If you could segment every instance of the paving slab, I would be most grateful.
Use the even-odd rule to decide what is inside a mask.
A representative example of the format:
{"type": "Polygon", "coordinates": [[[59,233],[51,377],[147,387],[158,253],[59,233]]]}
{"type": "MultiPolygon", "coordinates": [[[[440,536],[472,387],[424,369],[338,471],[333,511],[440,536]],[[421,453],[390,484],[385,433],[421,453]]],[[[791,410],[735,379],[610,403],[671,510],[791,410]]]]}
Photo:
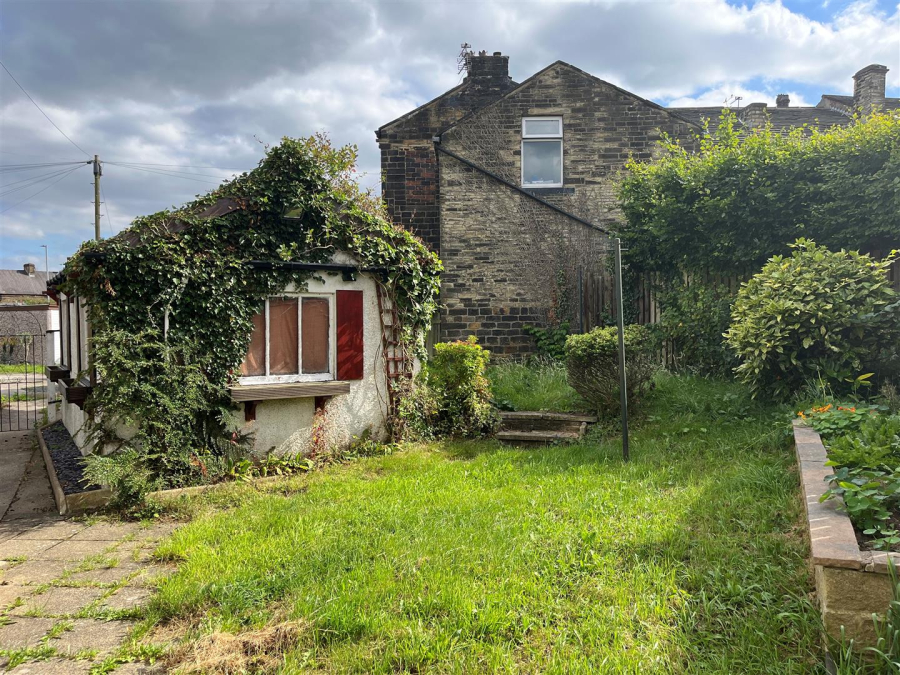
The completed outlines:
{"type": "MultiPolygon", "coordinates": [[[[24,473],[11,503],[3,516],[3,520],[11,520],[41,518],[49,520],[56,520],[60,519],[45,465],[40,450],[35,448],[27,462],[24,473]]],[[[8,461],[0,456],[0,462],[5,470],[15,468],[8,466],[18,460],[8,461]]]]}
{"type": "Polygon", "coordinates": [[[127,536],[137,533],[140,525],[132,523],[104,523],[95,524],[80,531],[72,537],[73,540],[84,541],[104,541],[109,542],[118,541],[127,536]]]}
{"type": "Polygon", "coordinates": [[[156,582],[174,574],[177,571],[175,566],[167,566],[156,564],[152,564],[147,566],[135,577],[128,582],[129,585],[142,586],[151,586],[156,584],[156,582]]]}
{"type": "Polygon", "coordinates": [[[104,589],[89,587],[77,588],[55,587],[49,589],[42,594],[30,597],[25,604],[13,610],[13,613],[21,615],[31,613],[56,616],[74,614],[98,599],[105,591],[104,589]]]}
{"type": "Polygon", "coordinates": [[[16,535],[16,539],[32,539],[65,540],[85,529],[88,525],[77,521],[69,520],[51,521],[47,522],[42,522],[26,528],[16,535]]]}
{"type": "Polygon", "coordinates": [[[0,482],[0,518],[5,514],[14,500],[19,484],[24,476],[27,465],[34,451],[33,434],[30,430],[21,432],[12,432],[0,434],[0,462],[2,462],[2,472],[3,478],[0,482]]]}
{"type": "MultiPolygon", "coordinates": [[[[39,550],[30,556],[36,559],[72,561],[102,554],[109,548],[110,542],[106,541],[80,540],[70,539],[57,543],[50,548],[39,550]]],[[[42,543],[37,540],[12,540],[13,544],[17,542],[42,543]]]]}
{"type": "Polygon", "coordinates": [[[153,594],[151,590],[147,588],[126,586],[112,594],[103,601],[103,607],[114,611],[131,610],[146,605],[153,594]]]}
{"type": "Polygon", "coordinates": [[[28,596],[34,590],[20,585],[8,584],[4,584],[0,586],[0,613],[19,598],[28,596]]]}
{"type": "Polygon", "coordinates": [[[114,567],[105,567],[74,573],[67,577],[62,583],[69,584],[88,582],[102,584],[115,584],[123,580],[141,570],[143,567],[129,560],[114,567]]]}
{"type": "Polygon", "coordinates": [[[48,583],[60,578],[72,565],[62,561],[42,560],[34,560],[24,562],[8,569],[0,571],[0,579],[3,583],[22,584],[26,585],[48,583]]]}
{"type": "Polygon", "coordinates": [[[127,621],[106,621],[91,619],[80,619],[73,622],[73,628],[48,641],[48,644],[64,654],[75,654],[89,650],[98,652],[98,656],[103,657],[115,651],[123,642],[134,624],[127,621]]]}
{"type": "Polygon", "coordinates": [[[38,554],[61,542],[57,540],[48,540],[10,539],[0,544],[0,558],[8,560],[10,559],[35,557],[38,554]]]}
{"type": "Polygon", "coordinates": [[[21,664],[5,675],[77,675],[83,673],[89,673],[92,666],[91,661],[54,658],[40,661],[31,661],[21,664]]]}
{"type": "Polygon", "coordinates": [[[114,671],[115,675],[162,675],[165,671],[161,664],[149,664],[142,662],[131,662],[121,666],[114,671]]]}
{"type": "Polygon", "coordinates": [[[55,624],[57,620],[46,618],[22,617],[13,617],[10,622],[0,627],[0,649],[22,649],[37,645],[40,640],[55,624]]]}

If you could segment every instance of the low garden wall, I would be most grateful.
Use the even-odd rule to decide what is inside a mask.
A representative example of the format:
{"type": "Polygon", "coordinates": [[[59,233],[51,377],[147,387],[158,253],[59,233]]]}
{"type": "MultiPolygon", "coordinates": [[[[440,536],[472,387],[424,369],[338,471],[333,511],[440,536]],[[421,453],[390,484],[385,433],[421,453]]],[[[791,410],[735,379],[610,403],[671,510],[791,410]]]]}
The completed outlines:
{"type": "Polygon", "coordinates": [[[829,486],[824,477],[833,474],[833,468],[825,465],[828,455],[818,433],[798,420],[794,424],[794,438],[807,519],[818,601],[826,633],[839,640],[843,626],[845,639],[852,639],[861,646],[874,645],[876,637],[872,613],[883,616],[892,600],[892,586],[888,571],[889,557],[900,567],[900,554],[864,550],[859,547],[852,523],[846,514],[838,510],[838,499],[831,499],[820,503],[819,499],[829,486]]]}

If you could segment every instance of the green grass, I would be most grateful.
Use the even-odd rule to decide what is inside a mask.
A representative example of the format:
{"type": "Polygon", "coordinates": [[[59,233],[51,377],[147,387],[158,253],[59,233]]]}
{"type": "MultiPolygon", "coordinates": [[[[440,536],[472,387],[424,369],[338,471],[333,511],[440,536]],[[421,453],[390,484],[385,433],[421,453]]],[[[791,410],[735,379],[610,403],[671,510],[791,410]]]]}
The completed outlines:
{"type": "Polygon", "coordinates": [[[44,366],[35,364],[0,364],[0,375],[5,374],[38,374],[43,375],[44,371],[44,366]]]}
{"type": "Polygon", "coordinates": [[[515,362],[505,362],[489,367],[487,376],[491,384],[494,399],[499,403],[517,410],[543,410],[561,412],[575,412],[588,410],[590,406],[568,385],[565,365],[549,359],[526,365],[515,362]]]}
{"type": "Polygon", "coordinates": [[[801,523],[802,509],[786,428],[787,412],[759,407],[737,386],[698,379],[662,376],[639,428],[633,429],[632,462],[622,463],[618,440],[524,451],[487,441],[416,446],[390,457],[371,458],[267,486],[240,485],[186,502],[195,519],[164,544],[159,554],[180,561],[178,574],[163,582],[148,621],[187,620],[201,633],[259,628],[268,622],[296,619],[308,625],[295,649],[286,652],[283,672],[315,670],[370,672],[748,673],[817,673],[818,614],[806,597],[811,588],[801,523]]]}

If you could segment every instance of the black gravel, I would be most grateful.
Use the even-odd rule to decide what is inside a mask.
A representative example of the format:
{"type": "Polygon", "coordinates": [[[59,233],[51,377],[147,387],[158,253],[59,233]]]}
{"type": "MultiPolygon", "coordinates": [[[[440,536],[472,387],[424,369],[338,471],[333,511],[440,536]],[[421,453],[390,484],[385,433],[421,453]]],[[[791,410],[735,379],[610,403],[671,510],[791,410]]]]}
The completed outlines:
{"type": "Polygon", "coordinates": [[[49,451],[59,482],[65,494],[73,494],[100,489],[99,486],[87,483],[83,473],[84,465],[84,458],[68,431],[60,420],[42,430],[43,437],[49,451]]]}

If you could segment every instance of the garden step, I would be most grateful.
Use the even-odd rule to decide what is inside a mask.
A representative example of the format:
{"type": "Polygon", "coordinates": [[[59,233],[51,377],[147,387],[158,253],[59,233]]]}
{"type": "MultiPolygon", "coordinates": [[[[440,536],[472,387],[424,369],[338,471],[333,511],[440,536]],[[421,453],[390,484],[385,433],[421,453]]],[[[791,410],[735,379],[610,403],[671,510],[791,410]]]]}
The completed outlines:
{"type": "Polygon", "coordinates": [[[587,415],[533,411],[524,411],[520,412],[501,412],[501,431],[516,432],[547,431],[565,433],[575,433],[580,437],[584,432],[587,424],[597,422],[596,416],[587,415]]]}
{"type": "Polygon", "coordinates": [[[553,443],[574,442],[582,438],[582,433],[566,431],[565,432],[540,430],[542,431],[499,431],[496,436],[499,440],[516,444],[541,445],[545,445],[553,443]]]}

